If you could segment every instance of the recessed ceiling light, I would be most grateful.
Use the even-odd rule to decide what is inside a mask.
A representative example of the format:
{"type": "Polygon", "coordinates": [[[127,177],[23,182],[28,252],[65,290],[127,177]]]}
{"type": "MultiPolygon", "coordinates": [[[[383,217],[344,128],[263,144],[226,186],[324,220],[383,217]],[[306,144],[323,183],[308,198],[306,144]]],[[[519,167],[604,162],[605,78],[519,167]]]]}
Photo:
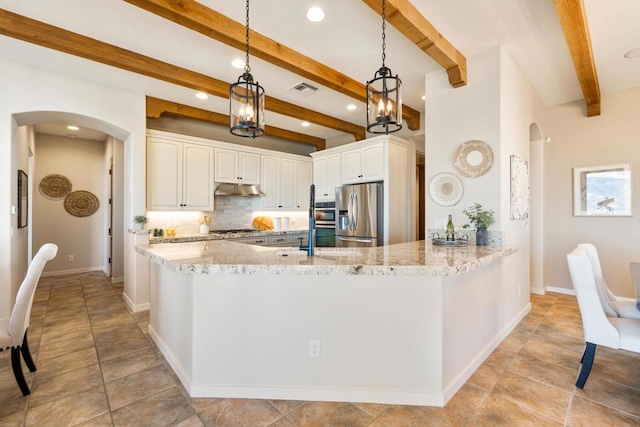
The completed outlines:
{"type": "Polygon", "coordinates": [[[239,69],[243,69],[245,65],[245,61],[243,59],[237,58],[236,58],[231,63],[233,67],[239,69]]]}
{"type": "Polygon", "coordinates": [[[421,98],[422,100],[426,100],[426,95],[422,95],[421,98]]]}
{"type": "Polygon", "coordinates": [[[79,130],[79,127],[73,125],[69,125],[68,127],[67,125],[67,129],[75,131],[79,130]]]}
{"type": "Polygon", "coordinates": [[[636,48],[624,54],[624,57],[627,58],[636,58],[640,57],[640,48],[636,48]]]}
{"type": "Polygon", "coordinates": [[[348,104],[346,108],[351,111],[356,109],[358,107],[354,104],[348,104]]]}
{"type": "Polygon", "coordinates": [[[306,121],[302,121],[304,122],[301,122],[301,126],[305,127],[309,127],[310,125],[310,123],[306,121]]]}
{"type": "Polygon", "coordinates": [[[199,99],[204,100],[208,99],[208,95],[206,93],[202,92],[197,92],[195,96],[199,99]]]}
{"type": "Polygon", "coordinates": [[[306,18],[310,21],[315,23],[323,21],[325,17],[325,13],[321,8],[317,7],[314,6],[308,10],[306,14],[306,18]]]}

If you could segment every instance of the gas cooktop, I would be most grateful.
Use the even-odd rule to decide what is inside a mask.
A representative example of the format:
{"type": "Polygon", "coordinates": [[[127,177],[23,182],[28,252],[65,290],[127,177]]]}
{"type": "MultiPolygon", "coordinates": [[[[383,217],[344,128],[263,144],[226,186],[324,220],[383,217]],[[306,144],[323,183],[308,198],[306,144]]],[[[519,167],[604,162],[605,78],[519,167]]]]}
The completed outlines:
{"type": "Polygon", "coordinates": [[[259,232],[262,230],[256,229],[222,229],[218,230],[210,230],[210,233],[221,234],[227,234],[244,233],[248,233],[259,232]]]}

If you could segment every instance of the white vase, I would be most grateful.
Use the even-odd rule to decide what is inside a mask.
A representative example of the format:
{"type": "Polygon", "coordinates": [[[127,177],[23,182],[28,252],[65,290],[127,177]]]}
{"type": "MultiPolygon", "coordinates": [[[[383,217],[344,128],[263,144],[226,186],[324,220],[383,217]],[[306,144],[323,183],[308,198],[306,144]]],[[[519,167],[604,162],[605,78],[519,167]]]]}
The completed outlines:
{"type": "Polygon", "coordinates": [[[200,225],[200,233],[201,235],[205,235],[209,234],[209,225],[205,224],[201,224],[203,225],[200,225]]]}

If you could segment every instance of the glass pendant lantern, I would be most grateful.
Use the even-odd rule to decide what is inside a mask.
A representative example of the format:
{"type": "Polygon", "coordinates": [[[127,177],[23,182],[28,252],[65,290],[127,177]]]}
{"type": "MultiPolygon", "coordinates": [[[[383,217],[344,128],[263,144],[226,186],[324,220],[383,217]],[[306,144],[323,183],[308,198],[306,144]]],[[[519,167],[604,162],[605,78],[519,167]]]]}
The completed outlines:
{"type": "Polygon", "coordinates": [[[398,131],[402,128],[402,110],[401,79],[396,75],[394,76],[390,68],[385,66],[386,48],[385,36],[386,24],[386,0],[382,1],[382,65],[376,72],[372,80],[367,82],[366,88],[367,92],[367,131],[371,133],[380,134],[386,134],[398,131]]]}
{"type": "Polygon", "coordinates": [[[259,137],[264,135],[264,109],[265,95],[264,88],[260,86],[258,82],[254,82],[249,63],[249,0],[246,0],[246,56],[244,69],[244,73],[239,77],[237,82],[230,85],[230,132],[234,135],[253,138],[259,137]]]}

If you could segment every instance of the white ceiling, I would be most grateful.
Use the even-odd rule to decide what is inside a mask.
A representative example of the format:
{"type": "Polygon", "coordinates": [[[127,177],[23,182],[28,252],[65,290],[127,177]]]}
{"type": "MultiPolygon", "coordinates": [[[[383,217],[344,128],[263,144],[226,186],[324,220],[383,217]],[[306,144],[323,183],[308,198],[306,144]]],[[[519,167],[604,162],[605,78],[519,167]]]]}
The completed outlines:
{"type": "MultiPolygon", "coordinates": [[[[582,95],[552,0],[411,0],[425,17],[466,57],[498,45],[503,45],[528,78],[544,103],[550,106],[581,99],[582,95]]],[[[1,8],[229,82],[236,81],[241,72],[229,65],[234,58],[243,58],[243,53],[122,1],[106,0],[32,0],[26,1],[0,0],[1,8]]],[[[361,0],[272,0],[251,2],[251,28],[364,83],[371,78],[381,64],[381,18],[361,0]],[[313,25],[303,17],[311,5],[319,5],[327,12],[325,21],[313,25]]],[[[5,37],[0,35],[0,57],[52,70],[73,76],[221,113],[228,114],[228,100],[211,96],[206,102],[196,99],[192,90],[5,37]]],[[[640,3],[636,0],[618,0],[611,2],[585,0],[597,69],[602,93],[640,86],[640,59],[624,59],[624,53],[640,46],[640,33],[637,29],[637,19],[640,15],[640,3]]],[[[365,105],[294,74],[252,57],[251,61],[252,73],[270,96],[365,126],[366,121],[365,105]],[[291,92],[289,88],[303,80],[322,89],[310,98],[291,92]],[[355,103],[359,108],[353,112],[345,110],[348,103],[355,103]]],[[[388,24],[387,29],[387,64],[403,81],[403,102],[423,113],[424,74],[440,69],[438,65],[388,24]]],[[[340,137],[340,132],[315,125],[302,129],[299,120],[267,112],[267,124],[325,138],[340,137]]],[[[199,0],[204,4],[244,24],[245,2],[241,0],[199,0]]],[[[406,137],[425,132],[403,129],[397,136],[406,137]]],[[[606,115],[606,103],[601,111],[606,115]]]]}

